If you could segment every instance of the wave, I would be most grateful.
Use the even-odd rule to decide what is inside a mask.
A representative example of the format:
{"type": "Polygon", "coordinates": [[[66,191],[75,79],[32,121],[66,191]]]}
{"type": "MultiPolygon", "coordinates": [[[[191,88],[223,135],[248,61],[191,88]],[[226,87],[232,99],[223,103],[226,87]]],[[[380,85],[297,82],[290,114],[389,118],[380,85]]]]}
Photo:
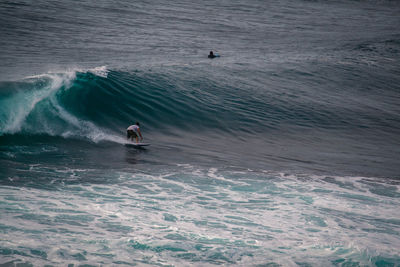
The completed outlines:
{"type": "Polygon", "coordinates": [[[143,124],[147,131],[173,132],[178,130],[204,132],[208,131],[235,136],[242,135],[256,135],[267,131],[310,128],[319,130],[358,128],[383,128],[398,129],[400,124],[396,116],[396,111],[370,99],[361,103],[360,99],[346,97],[350,92],[338,91],[333,93],[325,90],[317,91],[311,84],[308,91],[303,83],[301,90],[290,87],[287,83],[296,79],[317,80],[315,74],[302,72],[297,70],[286,70],[279,74],[267,73],[269,79],[261,80],[262,73],[214,74],[207,70],[191,72],[190,70],[146,71],[125,72],[109,70],[105,67],[86,70],[74,70],[27,77],[20,81],[0,83],[0,135],[26,134],[33,135],[45,135],[88,139],[95,142],[106,140],[116,142],[124,142],[124,133],[127,126],[138,120],[143,124]]]}
{"type": "MultiPolygon", "coordinates": [[[[103,140],[116,141],[120,142],[124,139],[115,136],[105,129],[98,126],[93,122],[87,119],[77,116],[66,101],[76,87],[78,82],[84,77],[84,80],[96,77],[100,77],[107,78],[107,72],[104,67],[87,70],[73,70],[60,73],[50,73],[32,76],[27,77],[21,81],[15,82],[4,82],[0,83],[0,135],[11,134],[24,134],[33,135],[42,134],[54,136],[86,138],[96,142],[103,140]]],[[[80,106],[79,96],[74,100],[74,105],[80,106]]]]}

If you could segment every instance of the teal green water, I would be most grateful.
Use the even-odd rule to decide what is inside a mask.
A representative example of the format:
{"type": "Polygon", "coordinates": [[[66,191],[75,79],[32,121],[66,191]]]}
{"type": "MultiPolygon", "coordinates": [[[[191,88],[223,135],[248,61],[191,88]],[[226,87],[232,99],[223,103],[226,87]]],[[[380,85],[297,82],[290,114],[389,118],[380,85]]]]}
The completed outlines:
{"type": "MultiPolygon", "coordinates": [[[[284,265],[345,265],[349,264],[395,266],[399,264],[397,247],[400,222],[394,208],[398,204],[398,196],[374,193],[375,188],[383,185],[380,181],[372,178],[299,176],[244,170],[220,170],[212,168],[199,168],[189,165],[181,165],[179,169],[158,168],[158,173],[145,171],[129,172],[104,170],[101,176],[113,177],[112,181],[104,182],[85,181],[92,171],[76,169],[60,168],[52,171],[66,178],[61,185],[56,177],[49,188],[2,186],[1,193],[2,218],[8,218],[0,224],[3,238],[0,252],[4,261],[29,262],[35,265],[83,264],[126,265],[138,264],[163,265],[284,265]],[[380,208],[370,210],[371,206],[380,208]]],[[[30,166],[30,172],[49,174],[42,166],[30,166]]],[[[398,185],[388,186],[388,192],[398,189],[398,185]]]]}

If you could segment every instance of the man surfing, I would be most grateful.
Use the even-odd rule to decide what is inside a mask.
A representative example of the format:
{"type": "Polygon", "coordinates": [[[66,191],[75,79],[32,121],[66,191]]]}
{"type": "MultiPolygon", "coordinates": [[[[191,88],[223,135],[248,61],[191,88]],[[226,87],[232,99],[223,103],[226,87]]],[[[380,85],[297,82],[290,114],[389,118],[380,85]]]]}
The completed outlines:
{"type": "Polygon", "coordinates": [[[140,137],[141,142],[143,139],[140,129],[140,125],[139,122],[136,122],[135,124],[128,127],[127,130],[127,139],[133,141],[135,137],[136,143],[139,143],[138,134],[140,137]]]}

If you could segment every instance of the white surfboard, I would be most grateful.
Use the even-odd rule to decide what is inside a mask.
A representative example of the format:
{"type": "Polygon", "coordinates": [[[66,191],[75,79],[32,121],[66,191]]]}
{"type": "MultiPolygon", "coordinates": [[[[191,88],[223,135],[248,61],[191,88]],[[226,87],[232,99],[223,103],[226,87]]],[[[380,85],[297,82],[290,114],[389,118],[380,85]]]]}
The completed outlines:
{"type": "Polygon", "coordinates": [[[137,148],[142,147],[150,146],[150,143],[135,143],[131,142],[133,143],[125,143],[125,146],[129,147],[133,147],[137,148]]]}

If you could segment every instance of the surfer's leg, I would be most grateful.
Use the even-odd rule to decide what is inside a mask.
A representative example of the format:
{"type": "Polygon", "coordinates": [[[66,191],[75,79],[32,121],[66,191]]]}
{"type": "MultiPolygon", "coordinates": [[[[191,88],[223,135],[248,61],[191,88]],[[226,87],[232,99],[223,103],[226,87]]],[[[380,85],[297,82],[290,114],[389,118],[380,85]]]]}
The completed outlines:
{"type": "Polygon", "coordinates": [[[131,138],[132,141],[134,141],[134,137],[136,139],[136,143],[138,143],[138,134],[137,136],[136,132],[132,131],[131,138]]]}

